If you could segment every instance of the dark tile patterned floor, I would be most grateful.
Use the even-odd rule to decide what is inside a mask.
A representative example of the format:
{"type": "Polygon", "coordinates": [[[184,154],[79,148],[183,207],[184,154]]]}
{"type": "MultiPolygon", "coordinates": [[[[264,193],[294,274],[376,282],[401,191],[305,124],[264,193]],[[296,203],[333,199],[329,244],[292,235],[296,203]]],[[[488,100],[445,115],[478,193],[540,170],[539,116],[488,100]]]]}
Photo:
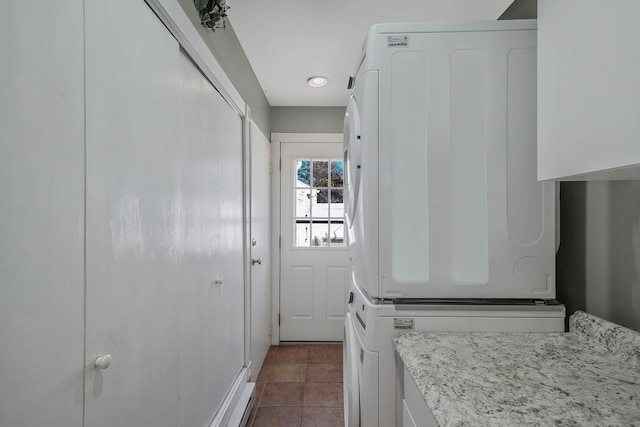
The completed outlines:
{"type": "Polygon", "coordinates": [[[250,419],[249,426],[256,427],[340,427],[344,425],[343,416],[342,351],[342,344],[320,344],[318,345],[299,345],[271,346],[256,382],[256,403],[250,419]]]}

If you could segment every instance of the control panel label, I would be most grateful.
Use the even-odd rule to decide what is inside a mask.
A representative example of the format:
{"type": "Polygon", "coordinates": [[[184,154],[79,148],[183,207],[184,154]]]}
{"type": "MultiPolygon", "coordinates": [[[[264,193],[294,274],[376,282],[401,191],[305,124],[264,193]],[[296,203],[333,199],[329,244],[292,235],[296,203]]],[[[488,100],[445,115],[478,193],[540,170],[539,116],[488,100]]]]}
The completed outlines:
{"type": "Polygon", "coordinates": [[[394,330],[414,330],[415,328],[415,319],[413,318],[394,318],[393,321],[393,326],[394,330]]]}
{"type": "Polygon", "coordinates": [[[388,47],[407,47],[408,45],[408,36],[406,35],[389,35],[388,38],[388,47]]]}

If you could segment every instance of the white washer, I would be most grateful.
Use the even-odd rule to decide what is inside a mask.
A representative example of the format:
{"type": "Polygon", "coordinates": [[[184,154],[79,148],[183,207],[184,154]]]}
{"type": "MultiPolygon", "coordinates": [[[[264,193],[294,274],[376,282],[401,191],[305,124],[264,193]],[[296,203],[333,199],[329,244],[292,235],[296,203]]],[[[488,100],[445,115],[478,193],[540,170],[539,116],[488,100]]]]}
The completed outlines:
{"type": "Polygon", "coordinates": [[[399,332],[409,330],[424,331],[507,332],[564,332],[565,308],[562,304],[539,303],[533,302],[529,305],[493,305],[407,304],[377,303],[368,298],[356,285],[351,287],[345,325],[344,364],[345,427],[389,427],[402,425],[402,377],[397,373],[396,357],[391,338],[399,332]]]}

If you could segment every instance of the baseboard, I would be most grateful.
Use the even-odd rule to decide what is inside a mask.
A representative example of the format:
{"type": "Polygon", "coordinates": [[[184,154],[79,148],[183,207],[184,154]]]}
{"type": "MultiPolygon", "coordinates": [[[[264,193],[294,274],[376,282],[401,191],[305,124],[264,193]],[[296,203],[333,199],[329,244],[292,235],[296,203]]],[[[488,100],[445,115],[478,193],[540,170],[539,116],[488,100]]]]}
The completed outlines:
{"type": "Polygon", "coordinates": [[[230,391],[228,393],[210,424],[209,427],[236,427],[229,424],[232,414],[238,403],[243,396],[243,392],[250,378],[250,371],[248,368],[244,367],[240,372],[233,384],[230,391]]]}

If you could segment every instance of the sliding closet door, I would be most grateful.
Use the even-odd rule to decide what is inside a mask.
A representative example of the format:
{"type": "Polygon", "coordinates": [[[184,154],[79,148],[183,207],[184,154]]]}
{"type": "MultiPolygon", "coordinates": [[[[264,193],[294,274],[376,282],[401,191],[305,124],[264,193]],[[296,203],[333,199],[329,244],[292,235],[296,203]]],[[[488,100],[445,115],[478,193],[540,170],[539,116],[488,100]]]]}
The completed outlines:
{"type": "Polygon", "coordinates": [[[187,203],[182,193],[181,184],[185,139],[180,134],[176,109],[184,89],[180,80],[181,60],[178,44],[146,4],[140,0],[114,0],[106,2],[90,1],[85,3],[86,29],[86,98],[87,130],[86,353],[87,361],[85,403],[85,425],[93,427],[110,426],[178,426],[178,353],[179,289],[189,241],[185,231],[187,203]],[[110,354],[113,360],[107,369],[95,369],[89,364],[100,354],[110,354]]]}
{"type": "Polygon", "coordinates": [[[86,352],[89,363],[102,353],[111,355],[111,365],[106,369],[87,368],[85,422],[91,426],[208,426],[244,365],[244,317],[242,120],[180,50],[177,42],[142,0],[118,0],[87,3],[87,300],[86,352]]]}
{"type": "Polygon", "coordinates": [[[179,325],[179,368],[180,426],[208,426],[244,364],[244,296],[242,214],[242,122],[240,117],[224,100],[192,64],[184,54],[180,60],[183,90],[180,105],[180,129],[185,146],[181,161],[180,189],[183,202],[183,230],[185,254],[180,272],[179,325]]]}
{"type": "Polygon", "coordinates": [[[190,148],[184,161],[192,162],[194,167],[182,169],[181,187],[185,204],[184,230],[188,252],[194,254],[188,258],[191,268],[182,272],[179,300],[179,393],[181,397],[179,407],[180,426],[208,425],[216,406],[204,407],[211,366],[207,359],[215,348],[212,320],[214,313],[208,312],[220,286],[215,282],[222,278],[219,268],[221,255],[219,248],[220,198],[217,186],[221,178],[221,172],[216,166],[217,146],[214,142],[219,121],[219,106],[216,98],[218,94],[193,66],[184,54],[181,63],[184,83],[188,83],[191,88],[190,92],[185,92],[180,104],[181,110],[191,105],[193,113],[181,116],[182,126],[190,148]],[[203,207],[199,212],[190,210],[196,206],[203,207]]]}
{"type": "Polygon", "coordinates": [[[219,263],[215,267],[216,280],[212,305],[205,308],[203,328],[209,331],[204,363],[206,409],[215,413],[244,365],[245,355],[245,301],[243,237],[243,193],[242,120],[222,98],[218,96],[219,115],[216,123],[217,131],[214,135],[218,156],[213,164],[220,170],[220,178],[214,190],[220,194],[220,223],[215,236],[219,243],[219,263]]]}

